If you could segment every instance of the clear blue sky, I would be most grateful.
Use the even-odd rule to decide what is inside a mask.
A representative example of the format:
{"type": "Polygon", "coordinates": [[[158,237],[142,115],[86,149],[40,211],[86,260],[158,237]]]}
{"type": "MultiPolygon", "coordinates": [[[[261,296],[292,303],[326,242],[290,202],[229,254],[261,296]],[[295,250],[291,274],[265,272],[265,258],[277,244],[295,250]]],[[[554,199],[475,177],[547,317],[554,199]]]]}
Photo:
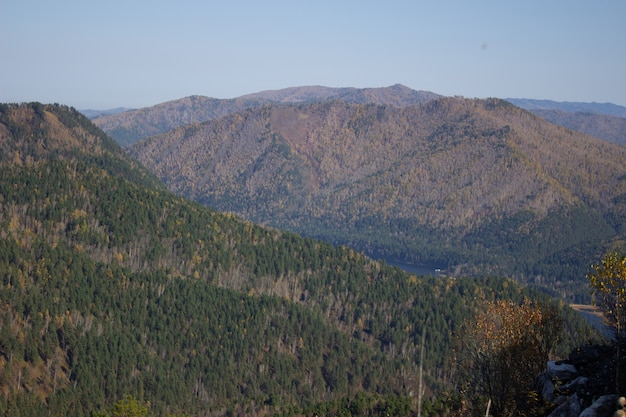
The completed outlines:
{"type": "Polygon", "coordinates": [[[231,98],[258,91],[305,85],[321,85],[333,87],[380,87],[400,83],[417,90],[469,97],[507,97],[578,101],[611,102],[626,106],[626,0],[429,1],[413,0],[402,1],[332,0],[301,1],[185,0],[0,0],[0,102],[38,101],[63,103],[79,108],[143,107],[196,94],[219,98],[231,98]]]}

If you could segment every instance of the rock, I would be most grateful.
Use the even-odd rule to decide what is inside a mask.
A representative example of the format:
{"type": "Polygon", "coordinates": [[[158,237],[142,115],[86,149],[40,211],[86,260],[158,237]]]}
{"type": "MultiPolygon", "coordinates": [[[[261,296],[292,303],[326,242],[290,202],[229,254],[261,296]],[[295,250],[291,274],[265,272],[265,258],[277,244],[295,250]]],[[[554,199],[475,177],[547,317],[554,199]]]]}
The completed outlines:
{"type": "Polygon", "coordinates": [[[574,394],[558,407],[550,413],[548,417],[578,417],[581,411],[581,405],[579,397],[575,394],[574,394]]]}
{"type": "MultiPolygon", "coordinates": [[[[560,396],[556,396],[556,397],[553,402],[556,407],[557,405],[557,407],[568,401],[570,397],[569,396],[561,395],[560,396]]],[[[579,396],[579,400],[582,402],[581,398],[579,396]]]]}
{"type": "Polygon", "coordinates": [[[585,377],[580,376],[572,381],[559,387],[559,391],[566,392],[575,392],[579,394],[585,389],[589,381],[589,379],[585,377]]]}
{"type": "Polygon", "coordinates": [[[587,408],[581,413],[579,417],[612,417],[614,412],[616,409],[617,399],[617,395],[605,395],[598,398],[591,406],[587,408]]]}
{"type": "Polygon", "coordinates": [[[570,381],[575,378],[578,374],[577,369],[573,365],[562,362],[548,361],[547,366],[547,372],[551,378],[557,379],[563,381],[570,381]]]}
{"type": "Polygon", "coordinates": [[[556,389],[549,374],[547,372],[543,372],[537,379],[535,384],[536,390],[540,394],[544,401],[550,402],[554,402],[556,397],[555,393],[556,389]]]}

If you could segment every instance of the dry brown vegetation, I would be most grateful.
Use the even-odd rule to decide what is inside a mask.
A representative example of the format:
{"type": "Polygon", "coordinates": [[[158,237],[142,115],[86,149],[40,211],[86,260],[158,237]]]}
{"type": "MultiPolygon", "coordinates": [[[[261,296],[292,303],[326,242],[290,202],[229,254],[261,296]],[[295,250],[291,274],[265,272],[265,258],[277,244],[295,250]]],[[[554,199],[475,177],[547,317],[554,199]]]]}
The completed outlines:
{"type": "MultiPolygon", "coordinates": [[[[402,108],[336,101],[310,104],[257,107],[206,123],[179,128],[135,145],[129,151],[177,193],[222,210],[235,212],[247,218],[353,246],[377,254],[418,262],[445,262],[452,265],[477,264],[502,266],[513,262],[531,264],[582,244],[603,242],[624,233],[626,206],[626,148],[551,124],[502,100],[470,100],[459,98],[444,98],[402,108]]],[[[520,272],[535,277],[543,275],[530,267],[520,272]]]]}
{"type": "Polygon", "coordinates": [[[353,103],[369,103],[402,107],[421,103],[439,97],[436,93],[416,91],[398,84],[390,87],[357,89],[358,88],[333,88],[317,86],[294,87],[251,94],[232,99],[218,99],[201,96],[192,96],[159,104],[154,106],[95,118],[93,122],[122,145],[129,145],[149,136],[162,133],[181,126],[208,121],[251,108],[267,104],[315,102],[338,100],[353,103]]]}

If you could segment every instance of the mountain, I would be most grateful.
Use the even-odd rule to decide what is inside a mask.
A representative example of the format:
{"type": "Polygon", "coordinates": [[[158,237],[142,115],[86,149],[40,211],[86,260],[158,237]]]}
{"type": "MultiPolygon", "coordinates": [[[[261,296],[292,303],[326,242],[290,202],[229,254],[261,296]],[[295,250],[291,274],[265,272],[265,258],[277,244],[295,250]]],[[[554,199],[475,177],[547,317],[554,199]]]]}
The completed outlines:
{"type": "Polygon", "coordinates": [[[533,113],[555,124],[619,144],[626,145],[626,107],[619,106],[609,103],[601,104],[597,103],[557,102],[545,100],[513,99],[506,99],[512,103],[533,113]]]}
{"type": "Polygon", "coordinates": [[[530,111],[541,110],[558,110],[570,113],[587,113],[612,116],[626,118],[626,107],[617,105],[612,103],[564,102],[560,102],[549,100],[543,100],[520,98],[508,98],[506,100],[517,106],[530,111]]]}
{"type": "Polygon", "coordinates": [[[81,416],[99,415],[122,399],[135,398],[159,415],[195,415],[339,414],[348,410],[371,415],[409,415],[414,412],[421,365],[428,395],[435,398],[451,387],[454,331],[480,307],[481,300],[526,298],[554,304],[570,328],[562,346],[565,352],[577,339],[589,337],[588,327],[569,309],[507,280],[412,276],[347,248],[334,246],[279,230],[259,226],[228,213],[221,213],[171,194],[148,172],[78,111],[63,105],[0,104],[0,414],[10,416],[68,415],[81,416]],[[419,346],[424,346],[424,360],[419,360],[419,346]]]}
{"type": "Polygon", "coordinates": [[[626,148],[559,127],[500,99],[470,100],[459,98],[443,98],[403,108],[336,101],[295,105],[271,105],[254,108],[216,120],[179,128],[136,144],[128,151],[178,194],[223,211],[234,212],[248,219],[363,250],[370,254],[407,263],[434,265],[453,273],[509,274],[526,282],[537,283],[569,299],[588,301],[584,272],[601,251],[624,240],[626,224],[626,148]]]}
{"type": "Polygon", "coordinates": [[[339,100],[351,103],[368,103],[401,107],[417,104],[433,99],[441,97],[440,95],[426,91],[416,91],[400,84],[396,84],[392,86],[380,88],[354,88],[350,87],[338,88],[315,86],[294,87],[277,90],[269,90],[243,96],[239,99],[247,100],[254,99],[265,100],[276,103],[307,103],[335,100],[339,100]]]}
{"type": "Polygon", "coordinates": [[[620,117],[601,114],[586,113],[580,112],[574,113],[553,109],[538,109],[529,111],[554,124],[558,125],[609,141],[615,143],[626,145],[626,117],[620,117]]]}
{"type": "Polygon", "coordinates": [[[134,110],[135,109],[120,107],[115,108],[103,110],[97,110],[89,109],[79,110],[82,114],[91,119],[103,116],[112,115],[128,111],[134,110]]]}
{"type": "MultiPolygon", "coordinates": [[[[250,108],[266,104],[308,103],[335,100],[339,100],[351,103],[367,103],[399,107],[404,107],[443,97],[429,91],[417,91],[399,84],[390,87],[374,88],[336,88],[320,86],[306,86],[264,91],[246,95],[231,99],[219,99],[200,96],[191,96],[139,109],[118,108],[106,110],[81,110],[84,114],[120,144],[126,146],[153,135],[160,134],[181,126],[208,121],[250,108]]],[[[626,140],[623,133],[626,114],[626,108],[610,103],[560,102],[546,100],[510,98],[506,100],[522,108],[530,111],[556,124],[614,142],[623,144],[626,140]]]]}
{"type": "Polygon", "coordinates": [[[384,88],[333,88],[317,86],[297,87],[275,90],[269,90],[232,99],[219,99],[200,96],[192,96],[120,114],[98,116],[92,121],[118,142],[125,146],[147,137],[168,131],[180,126],[208,121],[250,108],[270,103],[294,103],[337,100],[355,103],[371,103],[401,107],[415,104],[439,97],[433,93],[413,90],[400,84],[384,88]]]}

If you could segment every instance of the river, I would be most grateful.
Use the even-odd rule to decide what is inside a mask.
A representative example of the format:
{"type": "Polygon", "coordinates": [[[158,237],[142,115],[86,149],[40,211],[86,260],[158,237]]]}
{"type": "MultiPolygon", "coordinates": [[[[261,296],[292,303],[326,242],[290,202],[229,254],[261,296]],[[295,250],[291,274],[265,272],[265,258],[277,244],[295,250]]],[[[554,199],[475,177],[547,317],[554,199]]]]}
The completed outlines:
{"type": "Polygon", "coordinates": [[[412,274],[420,276],[437,276],[441,275],[444,270],[443,268],[433,265],[420,265],[405,263],[388,259],[383,260],[388,264],[400,268],[412,274]]]}

